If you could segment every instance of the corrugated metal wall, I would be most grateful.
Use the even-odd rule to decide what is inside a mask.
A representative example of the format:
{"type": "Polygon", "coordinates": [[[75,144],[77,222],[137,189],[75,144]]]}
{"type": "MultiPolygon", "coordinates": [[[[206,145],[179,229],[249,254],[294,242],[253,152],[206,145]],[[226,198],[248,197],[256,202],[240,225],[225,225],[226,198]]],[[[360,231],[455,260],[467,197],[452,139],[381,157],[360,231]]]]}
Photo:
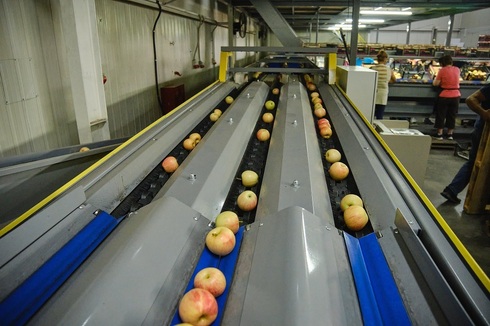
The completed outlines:
{"type": "MultiPolygon", "coordinates": [[[[59,0],[0,0],[0,157],[4,157],[79,144],[78,135],[70,87],[70,81],[61,25],[59,0]]],[[[158,13],[155,9],[112,0],[95,0],[98,32],[101,52],[102,70],[108,79],[104,87],[108,113],[108,122],[112,139],[133,135],[161,116],[156,96],[152,38],[152,29],[158,13]]],[[[198,39],[197,29],[200,21],[181,15],[163,13],[156,28],[156,36],[159,80],[160,86],[184,83],[187,99],[217,79],[220,47],[228,45],[228,32],[227,28],[208,23],[203,24],[199,31],[200,55],[205,67],[193,70],[192,63],[198,39]],[[214,57],[216,64],[211,64],[214,57]]],[[[197,14],[220,23],[227,23],[227,7],[215,1],[193,1],[188,0],[171,3],[190,15],[197,14]]],[[[236,45],[259,45],[257,36],[251,33],[245,39],[237,38],[236,45]]],[[[236,57],[242,64],[255,61],[255,53],[242,53],[236,57]]],[[[248,30],[253,32],[255,27],[250,21],[248,30]]]]}

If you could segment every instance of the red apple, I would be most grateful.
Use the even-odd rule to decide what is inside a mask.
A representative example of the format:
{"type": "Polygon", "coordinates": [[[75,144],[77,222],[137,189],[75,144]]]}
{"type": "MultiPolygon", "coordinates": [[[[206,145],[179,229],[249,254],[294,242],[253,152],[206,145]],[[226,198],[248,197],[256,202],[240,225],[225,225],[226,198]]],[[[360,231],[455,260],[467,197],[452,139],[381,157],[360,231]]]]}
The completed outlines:
{"type": "Polygon", "coordinates": [[[320,130],[320,134],[323,138],[328,139],[332,136],[332,129],[328,127],[322,127],[320,130]]]}
{"type": "Polygon", "coordinates": [[[232,96],[228,96],[225,98],[225,102],[228,104],[229,104],[233,103],[234,99],[232,96]]]}
{"type": "Polygon", "coordinates": [[[345,211],[348,207],[353,206],[363,206],[363,202],[361,198],[355,194],[347,194],[341,199],[340,203],[340,207],[342,211],[345,211]]]}
{"type": "Polygon", "coordinates": [[[203,326],[205,325],[209,325],[216,319],[218,312],[218,305],[214,296],[208,291],[203,289],[195,288],[185,294],[180,301],[179,306],[179,315],[182,321],[195,325],[203,326]]]}
{"type": "Polygon", "coordinates": [[[272,92],[274,95],[278,95],[280,92],[279,88],[274,88],[272,91],[272,92]]]}
{"type": "Polygon", "coordinates": [[[238,216],[235,212],[231,211],[223,211],[216,217],[215,222],[215,226],[218,227],[223,226],[229,228],[235,235],[238,231],[239,229],[239,220],[238,216]]]}
{"type": "Polygon", "coordinates": [[[264,113],[262,117],[263,122],[267,123],[271,123],[274,119],[274,115],[271,113],[264,113]]]}
{"type": "Polygon", "coordinates": [[[230,253],[234,249],[236,240],[233,231],[226,227],[220,226],[215,228],[208,232],[205,241],[207,248],[213,253],[220,256],[224,256],[230,253]]]}
{"type": "Polygon", "coordinates": [[[163,169],[168,173],[171,173],[175,171],[179,166],[178,162],[176,158],[172,156],[168,156],[163,160],[162,165],[163,169]]]}
{"type": "Polygon", "coordinates": [[[210,292],[214,297],[220,296],[224,291],[226,287],[226,279],[222,271],[217,268],[213,267],[208,267],[201,270],[195,275],[194,280],[194,287],[206,290],[210,292]]]}
{"type": "Polygon", "coordinates": [[[341,157],[341,153],[336,149],[330,149],[326,151],[325,156],[326,160],[330,163],[334,163],[340,161],[341,157]]]}
{"type": "Polygon", "coordinates": [[[317,121],[317,124],[320,129],[321,129],[323,125],[324,126],[331,128],[331,126],[329,120],[325,118],[322,118],[317,121]]]}
{"type": "Polygon", "coordinates": [[[344,180],[348,175],[349,173],[349,169],[347,165],[341,162],[335,162],[330,166],[329,171],[329,175],[331,176],[333,180],[338,181],[344,180]]]}
{"type": "Polygon", "coordinates": [[[273,110],[275,107],[275,102],[271,100],[269,100],[265,102],[265,108],[268,110],[273,110]]]}
{"type": "Polygon", "coordinates": [[[257,132],[256,136],[259,141],[265,141],[269,140],[270,136],[270,132],[266,129],[259,129],[257,132]]]}
{"type": "Polygon", "coordinates": [[[320,109],[315,109],[314,111],[314,115],[318,118],[322,118],[326,116],[326,110],[323,108],[318,108],[320,109]]]}
{"type": "Polygon", "coordinates": [[[343,214],[345,223],[348,228],[354,231],[360,231],[368,222],[368,217],[367,213],[363,207],[355,205],[347,207],[343,214]]]}
{"type": "Polygon", "coordinates": [[[183,146],[186,150],[190,151],[195,148],[196,144],[195,140],[193,139],[188,138],[183,141],[183,146]]]}
{"type": "Polygon", "coordinates": [[[244,211],[250,211],[254,209],[257,205],[257,197],[255,193],[253,191],[249,190],[245,190],[238,196],[237,200],[237,204],[240,209],[244,211]]]}

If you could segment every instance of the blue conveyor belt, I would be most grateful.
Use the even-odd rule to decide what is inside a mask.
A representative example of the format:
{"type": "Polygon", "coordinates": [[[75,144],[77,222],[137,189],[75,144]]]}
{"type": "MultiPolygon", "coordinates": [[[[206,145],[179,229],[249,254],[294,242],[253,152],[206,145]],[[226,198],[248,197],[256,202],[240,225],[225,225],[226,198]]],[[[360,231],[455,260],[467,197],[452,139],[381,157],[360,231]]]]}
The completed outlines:
{"type": "Polygon", "coordinates": [[[25,281],[3,301],[0,304],[0,319],[2,325],[24,325],[37,311],[83,262],[90,254],[107,236],[117,225],[121,221],[104,212],[101,212],[75,236],[25,281]]]}
{"type": "Polygon", "coordinates": [[[408,315],[406,311],[390,270],[387,263],[380,246],[374,233],[370,234],[358,239],[344,232],[344,237],[358,294],[359,302],[365,326],[366,325],[411,325],[408,315]]]}
{"type": "MultiPolygon", "coordinates": [[[[194,288],[193,284],[195,275],[201,270],[208,267],[214,267],[219,269],[224,275],[226,279],[226,289],[221,295],[216,298],[218,305],[218,315],[212,325],[220,325],[224,313],[224,309],[232,281],[239,253],[244,231],[244,227],[240,227],[238,232],[236,234],[236,243],[232,252],[225,256],[217,256],[211,252],[205,247],[202,254],[190,279],[187,287],[185,293],[194,288]]],[[[171,325],[182,323],[182,321],[179,315],[177,306],[177,310],[172,321],[171,325]]]]}

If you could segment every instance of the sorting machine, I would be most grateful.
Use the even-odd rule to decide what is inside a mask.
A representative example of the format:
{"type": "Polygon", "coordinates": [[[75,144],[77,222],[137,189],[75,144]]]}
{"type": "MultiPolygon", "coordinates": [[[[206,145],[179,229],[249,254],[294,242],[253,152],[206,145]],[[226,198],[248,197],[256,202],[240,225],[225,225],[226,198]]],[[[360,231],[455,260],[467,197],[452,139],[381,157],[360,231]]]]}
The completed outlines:
{"type": "Polygon", "coordinates": [[[176,109],[127,141],[2,229],[0,236],[0,319],[4,325],[30,324],[35,325],[173,325],[181,322],[177,311],[180,298],[192,287],[193,275],[204,266],[215,266],[222,270],[227,278],[226,292],[217,298],[220,310],[214,325],[395,325],[422,324],[466,325],[490,323],[489,280],[403,167],[356,108],[338,87],[324,82],[324,72],[312,76],[326,110],[334,135],[328,139],[320,137],[305,74],[294,72],[280,78],[277,73],[264,73],[248,82],[239,85],[230,79],[214,83],[176,109]],[[242,221],[234,250],[227,256],[217,257],[205,247],[205,238],[218,214],[226,209],[236,212],[242,221]],[[370,222],[360,231],[354,232],[345,227],[339,202],[348,193],[358,194],[363,200],[370,222]],[[250,189],[259,197],[257,208],[247,213],[237,208],[237,197],[245,189],[239,177],[244,170],[253,170],[259,174],[259,183],[250,189]],[[325,152],[328,148],[337,148],[351,171],[343,181],[334,181],[329,175],[325,152]],[[173,173],[165,173],[161,161],[169,155],[175,156],[181,166],[173,173]],[[182,148],[182,141],[196,131],[203,138],[191,152],[182,148]],[[259,141],[255,134],[259,128],[267,128],[272,135],[268,141],[259,141]],[[260,119],[264,112],[272,112],[276,119],[270,125],[260,119]],[[209,116],[217,107],[224,113],[215,123],[209,116]],[[263,107],[267,99],[276,102],[273,111],[263,107]],[[235,98],[230,105],[225,100],[227,96],[235,98]],[[273,88],[280,88],[280,94],[273,94],[273,88]]]}

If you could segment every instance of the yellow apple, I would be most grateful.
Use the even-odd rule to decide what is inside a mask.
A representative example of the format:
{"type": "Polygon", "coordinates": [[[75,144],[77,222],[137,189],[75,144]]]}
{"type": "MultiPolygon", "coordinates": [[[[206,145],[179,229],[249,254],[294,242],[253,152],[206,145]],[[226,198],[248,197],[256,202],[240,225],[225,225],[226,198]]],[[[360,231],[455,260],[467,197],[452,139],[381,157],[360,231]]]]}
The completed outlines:
{"type": "Polygon", "coordinates": [[[242,172],[241,176],[242,184],[246,187],[252,187],[256,185],[258,183],[259,177],[257,173],[251,170],[246,170],[242,172]]]}
{"type": "Polygon", "coordinates": [[[341,153],[336,149],[330,149],[326,151],[325,156],[326,160],[330,163],[334,163],[340,161],[341,159],[341,153]]]}

